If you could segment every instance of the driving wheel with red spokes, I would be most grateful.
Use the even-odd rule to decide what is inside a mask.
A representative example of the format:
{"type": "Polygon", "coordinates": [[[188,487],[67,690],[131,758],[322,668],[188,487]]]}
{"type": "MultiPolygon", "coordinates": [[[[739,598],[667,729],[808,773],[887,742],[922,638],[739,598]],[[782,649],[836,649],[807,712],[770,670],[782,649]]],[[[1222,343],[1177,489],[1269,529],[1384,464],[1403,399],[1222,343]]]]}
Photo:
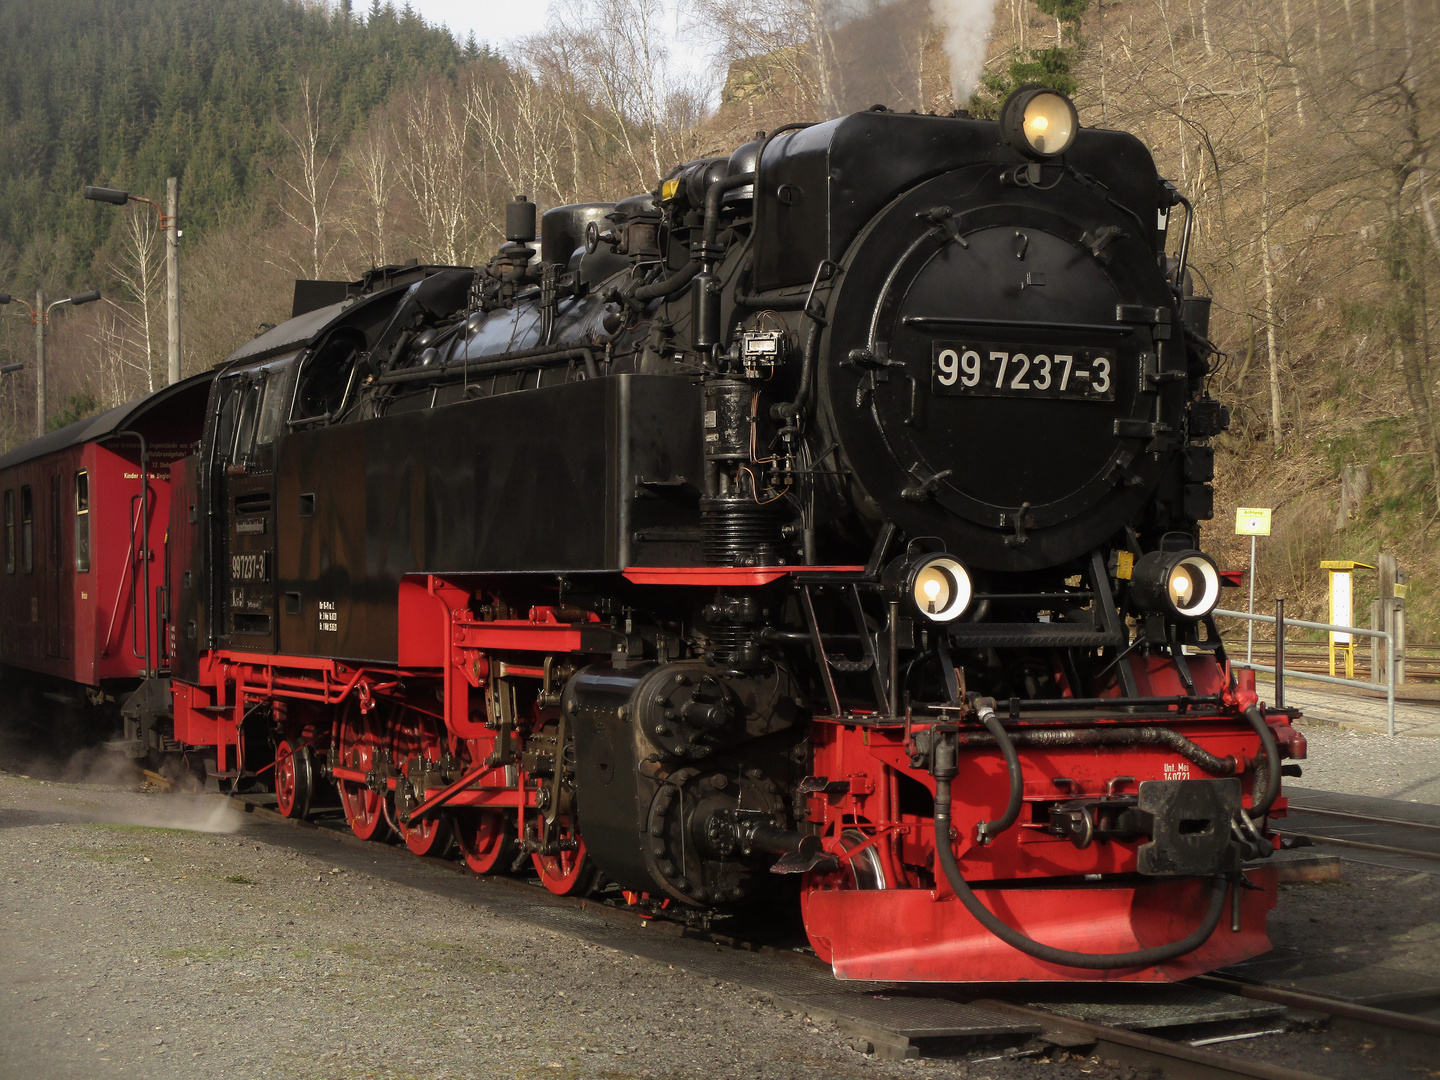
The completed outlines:
{"type": "Polygon", "coordinates": [[[598,876],[598,869],[588,855],[584,842],[569,816],[565,815],[556,818],[551,833],[556,850],[550,854],[536,853],[531,857],[543,885],[554,894],[564,896],[588,894],[595,886],[598,876]]]}
{"type": "Polygon", "coordinates": [[[518,848],[515,823],[511,816],[503,810],[458,810],[454,816],[455,837],[466,865],[478,875],[507,870],[513,862],[518,848]]]}
{"type": "Polygon", "coordinates": [[[394,800],[397,828],[407,847],[419,856],[443,857],[449,853],[454,837],[452,818],[448,811],[441,809],[409,822],[406,817],[424,802],[427,792],[427,780],[448,754],[441,723],[437,718],[397,705],[392,712],[390,723],[391,752],[401,774],[396,781],[394,800]]]}
{"type": "MultiPolygon", "coordinates": [[[[346,704],[339,731],[338,764],[346,769],[369,773],[381,756],[385,732],[375,710],[363,712],[355,700],[346,704]]],[[[375,790],[363,783],[341,779],[337,785],[347,821],[355,835],[364,840],[385,840],[391,835],[385,805],[389,795],[387,790],[375,790]]]]}
{"type": "Polygon", "coordinates": [[[314,791],[314,753],[309,745],[296,745],[285,739],[277,746],[274,783],[278,809],[285,817],[295,819],[304,818],[308,812],[314,791]]]}

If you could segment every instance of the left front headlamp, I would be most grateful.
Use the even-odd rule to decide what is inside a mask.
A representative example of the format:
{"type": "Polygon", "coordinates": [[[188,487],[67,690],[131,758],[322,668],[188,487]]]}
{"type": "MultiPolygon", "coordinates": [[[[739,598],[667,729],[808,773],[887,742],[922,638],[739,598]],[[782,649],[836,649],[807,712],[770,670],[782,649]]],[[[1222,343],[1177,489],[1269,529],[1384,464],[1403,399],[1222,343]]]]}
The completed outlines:
{"type": "Polygon", "coordinates": [[[1002,105],[1000,116],[1001,134],[1006,142],[1033,159],[1042,160],[1063,154],[1073,143],[1079,128],[1078,113],[1073,103],[1067,96],[1040,84],[1027,84],[1015,90],[1002,105]]]}
{"type": "Polygon", "coordinates": [[[1212,558],[1197,550],[1174,552],[1149,552],[1135,563],[1132,579],[1132,599],[1143,609],[1187,620],[1196,620],[1209,615],[1219,603],[1221,584],[1218,570],[1212,558]]]}
{"type": "Polygon", "coordinates": [[[973,594],[973,585],[968,570],[956,559],[944,552],[923,555],[917,558],[899,561],[885,574],[891,594],[908,600],[911,607],[927,620],[937,623],[947,623],[961,616],[969,607],[973,594]]]}

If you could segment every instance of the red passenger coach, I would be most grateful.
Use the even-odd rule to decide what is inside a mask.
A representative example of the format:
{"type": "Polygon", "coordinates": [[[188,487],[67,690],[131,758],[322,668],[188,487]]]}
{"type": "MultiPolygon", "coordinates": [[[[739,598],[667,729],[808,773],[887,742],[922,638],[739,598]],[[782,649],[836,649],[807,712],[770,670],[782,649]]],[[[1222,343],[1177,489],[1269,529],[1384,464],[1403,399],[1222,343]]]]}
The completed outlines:
{"type": "Polygon", "coordinates": [[[99,690],[111,685],[118,690],[165,665],[162,615],[166,605],[164,558],[168,523],[170,462],[189,454],[200,437],[211,375],[207,373],[46,435],[0,457],[0,503],[3,507],[4,565],[0,580],[0,664],[99,690]],[[149,479],[142,488],[142,469],[149,479]]]}

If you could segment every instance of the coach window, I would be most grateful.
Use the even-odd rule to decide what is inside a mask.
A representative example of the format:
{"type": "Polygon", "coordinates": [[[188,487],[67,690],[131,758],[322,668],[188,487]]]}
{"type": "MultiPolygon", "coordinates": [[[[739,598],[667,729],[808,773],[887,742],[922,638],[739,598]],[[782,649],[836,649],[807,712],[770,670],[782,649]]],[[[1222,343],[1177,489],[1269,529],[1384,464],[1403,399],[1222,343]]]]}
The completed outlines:
{"type": "Polygon", "coordinates": [[[5,490],[4,495],[5,565],[6,573],[13,574],[15,570],[15,543],[14,494],[12,490],[5,490]]]}
{"type": "Polygon", "coordinates": [[[30,485],[22,485],[20,489],[21,545],[21,570],[30,574],[33,570],[33,506],[32,489],[30,485]]]}
{"type": "Polygon", "coordinates": [[[90,571],[90,514],[87,470],[78,470],[75,475],[75,551],[76,571],[82,573],[90,571]]]}

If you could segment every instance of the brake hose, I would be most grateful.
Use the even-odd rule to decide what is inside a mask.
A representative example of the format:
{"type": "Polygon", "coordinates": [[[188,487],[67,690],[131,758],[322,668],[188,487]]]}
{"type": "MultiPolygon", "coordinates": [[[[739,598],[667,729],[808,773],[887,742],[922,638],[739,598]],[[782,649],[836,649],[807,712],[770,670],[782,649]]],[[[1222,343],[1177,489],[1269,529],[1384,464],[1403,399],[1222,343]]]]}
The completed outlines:
{"type": "Polygon", "coordinates": [[[1194,951],[1208,941],[1218,926],[1224,909],[1228,883],[1224,874],[1212,878],[1209,906],[1199,927],[1187,937],[1170,944],[1121,953],[1085,953],[1061,949],[1038,942],[1005,923],[984,906],[963,878],[951,844],[951,782],[957,773],[955,744],[948,738],[939,741],[934,750],[934,773],[936,784],[934,835],[938,860],[951,887],[962,904],[987,930],[1019,951],[1044,962],[1081,969],[1100,970],[1153,966],[1194,951]]]}
{"type": "Polygon", "coordinates": [[[977,717],[994,738],[1005,760],[1009,781],[1009,800],[1004,814],[997,820],[988,822],[983,820],[977,825],[977,839],[983,845],[988,845],[994,838],[1015,823],[1020,813],[1023,800],[1023,777],[1016,749],[995,711],[993,699],[983,698],[977,702],[977,717]]]}
{"type": "Polygon", "coordinates": [[[1244,712],[1245,717],[1260,738],[1264,753],[1265,775],[1263,796],[1257,798],[1252,790],[1252,806],[1248,813],[1252,820],[1265,816],[1279,793],[1281,772],[1278,746],[1273,733],[1258,706],[1251,704],[1244,712]]]}

